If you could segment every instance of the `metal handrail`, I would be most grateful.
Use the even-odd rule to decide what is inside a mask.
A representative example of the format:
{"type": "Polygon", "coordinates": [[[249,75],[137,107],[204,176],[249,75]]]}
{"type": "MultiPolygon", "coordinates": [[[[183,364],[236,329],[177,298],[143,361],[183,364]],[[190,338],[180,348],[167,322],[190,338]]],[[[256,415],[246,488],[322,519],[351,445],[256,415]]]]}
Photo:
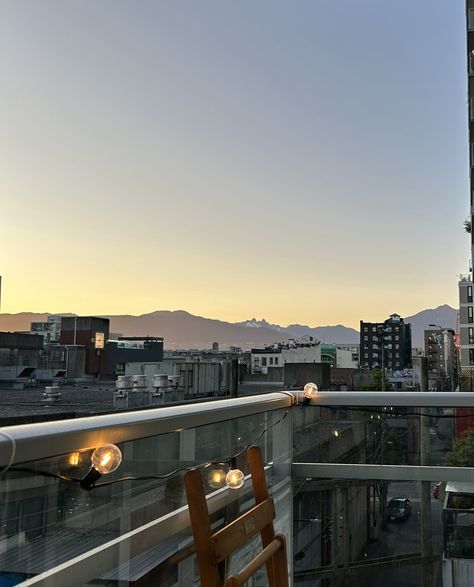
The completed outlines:
{"type": "Polygon", "coordinates": [[[106,443],[119,443],[183,430],[269,411],[290,407],[295,401],[294,396],[286,392],[277,392],[239,398],[217,400],[203,404],[189,404],[79,418],[6,427],[0,430],[0,468],[10,464],[17,464],[52,457],[71,452],[93,448],[106,443]]]}
{"type": "MultiPolygon", "coordinates": [[[[90,449],[105,443],[119,443],[178,431],[260,413],[293,406],[298,392],[283,391],[239,398],[217,400],[203,404],[188,404],[128,412],[120,412],[103,415],[7,427],[2,429],[15,442],[15,452],[12,464],[47,458],[74,451],[90,449]]],[[[474,393],[463,392],[321,392],[309,403],[314,406],[359,407],[391,406],[408,407],[459,407],[474,408],[474,393]]],[[[0,434],[0,467],[4,467],[11,461],[13,442],[6,436],[0,434]]]]}
{"type": "Polygon", "coordinates": [[[310,400],[310,404],[315,406],[352,407],[375,407],[379,406],[408,407],[457,407],[474,408],[474,393],[468,392],[398,392],[376,391],[372,392],[346,391],[338,392],[321,392],[317,394],[316,398],[310,400]]]}

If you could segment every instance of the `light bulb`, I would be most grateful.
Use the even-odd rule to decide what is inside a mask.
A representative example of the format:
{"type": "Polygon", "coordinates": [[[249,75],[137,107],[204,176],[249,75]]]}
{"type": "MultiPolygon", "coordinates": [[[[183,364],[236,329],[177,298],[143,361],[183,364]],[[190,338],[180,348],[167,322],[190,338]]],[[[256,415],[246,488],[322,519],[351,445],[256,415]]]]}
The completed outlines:
{"type": "Polygon", "coordinates": [[[241,488],[244,484],[245,477],[243,472],[239,469],[230,469],[227,474],[225,480],[228,487],[232,489],[237,489],[241,488]]]}
{"type": "Polygon", "coordinates": [[[303,393],[303,402],[302,400],[303,405],[308,405],[311,399],[317,398],[316,397],[318,393],[318,387],[315,383],[309,382],[304,386],[303,393]]]}
{"type": "Polygon", "coordinates": [[[83,489],[90,490],[94,487],[95,483],[103,474],[107,474],[116,470],[122,462],[122,454],[120,450],[116,445],[110,444],[106,444],[94,450],[91,457],[91,468],[85,477],[80,481],[80,485],[83,489]]]}
{"type": "Polygon", "coordinates": [[[107,444],[97,448],[93,451],[91,459],[92,465],[101,475],[110,473],[116,470],[122,462],[122,454],[120,450],[116,445],[111,444],[107,444]]]}
{"type": "Polygon", "coordinates": [[[225,484],[226,478],[226,472],[222,469],[214,469],[209,472],[207,479],[210,487],[216,489],[221,488],[225,484]]]}
{"type": "Polygon", "coordinates": [[[68,464],[73,467],[77,467],[79,465],[80,461],[80,453],[76,451],[77,452],[73,452],[68,455],[68,464]]]}
{"type": "Polygon", "coordinates": [[[340,434],[339,431],[340,430],[334,429],[332,431],[332,435],[337,438],[338,438],[340,434]]]}

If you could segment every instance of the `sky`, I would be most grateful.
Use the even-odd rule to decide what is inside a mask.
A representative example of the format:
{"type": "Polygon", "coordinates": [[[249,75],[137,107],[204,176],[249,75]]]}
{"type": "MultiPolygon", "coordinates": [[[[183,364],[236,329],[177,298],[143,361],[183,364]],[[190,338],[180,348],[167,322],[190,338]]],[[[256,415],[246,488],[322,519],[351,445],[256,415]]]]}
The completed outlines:
{"type": "Polygon", "coordinates": [[[164,309],[183,309],[198,315],[232,321],[264,317],[272,323],[357,326],[360,320],[382,320],[395,312],[403,316],[446,303],[458,306],[458,274],[468,272],[469,240],[462,226],[469,209],[464,0],[399,0],[389,5],[379,0],[258,0],[165,0],[41,0],[0,0],[0,273],[3,277],[2,312],[74,312],[80,314],[139,314],[164,309]]]}

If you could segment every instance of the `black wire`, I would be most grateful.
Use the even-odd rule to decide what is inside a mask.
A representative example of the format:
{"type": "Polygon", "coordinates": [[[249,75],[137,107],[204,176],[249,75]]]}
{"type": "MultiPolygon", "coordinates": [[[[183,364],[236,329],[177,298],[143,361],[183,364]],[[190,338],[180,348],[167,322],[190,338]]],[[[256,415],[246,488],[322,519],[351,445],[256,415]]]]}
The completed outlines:
{"type": "MultiPolygon", "coordinates": [[[[231,463],[245,452],[269,430],[285,419],[289,412],[287,410],[279,419],[268,426],[241,450],[232,456],[226,457],[224,461],[217,461],[201,463],[188,467],[180,467],[162,475],[128,476],[92,485],[91,489],[112,485],[119,482],[130,481],[161,480],[169,478],[181,472],[199,469],[205,469],[214,466],[231,466],[231,463]]],[[[54,478],[70,482],[80,482],[81,479],[47,471],[24,467],[10,467],[9,471],[14,471],[19,472],[30,473],[41,476],[54,478]]]]}
{"type": "Polygon", "coordinates": [[[54,478],[66,481],[76,482],[80,482],[81,479],[79,478],[67,476],[61,474],[42,470],[38,470],[34,468],[13,466],[8,469],[8,471],[12,471],[26,473],[31,473],[46,477],[54,478]]]}
{"type": "MultiPolygon", "coordinates": [[[[325,408],[329,409],[340,410],[355,412],[366,412],[384,415],[401,416],[401,417],[408,416],[418,416],[434,418],[468,418],[473,416],[474,414],[430,414],[418,412],[399,412],[392,410],[388,410],[366,407],[352,407],[348,406],[326,405],[325,406],[310,404],[313,407],[325,408]]],[[[423,410],[437,409],[440,406],[428,407],[423,406],[418,409],[423,410]]],[[[474,413],[474,407],[470,408],[458,408],[454,407],[450,409],[471,409],[474,413]]]]}
{"type": "Polygon", "coordinates": [[[226,457],[225,461],[218,461],[202,463],[189,467],[182,467],[162,475],[154,475],[131,477],[125,477],[116,479],[101,483],[94,484],[92,488],[102,487],[125,481],[129,481],[133,480],[138,481],[142,480],[163,479],[169,478],[180,472],[208,468],[212,466],[232,466],[231,463],[245,452],[269,430],[285,419],[288,414],[288,409],[282,417],[268,426],[249,443],[240,451],[231,456],[226,457]]]}

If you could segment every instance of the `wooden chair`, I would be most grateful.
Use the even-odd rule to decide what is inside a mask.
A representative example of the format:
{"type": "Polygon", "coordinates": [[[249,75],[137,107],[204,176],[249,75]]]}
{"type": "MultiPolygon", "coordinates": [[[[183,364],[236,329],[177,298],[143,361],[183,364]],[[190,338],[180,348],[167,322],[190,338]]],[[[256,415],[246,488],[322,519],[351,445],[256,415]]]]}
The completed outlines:
{"type": "Polygon", "coordinates": [[[261,452],[258,447],[250,447],[247,452],[256,504],[248,511],[221,529],[213,533],[211,529],[210,518],[205,495],[203,477],[199,470],[188,471],[185,476],[185,484],[201,583],[202,587],[240,587],[265,564],[270,587],[289,587],[285,540],[285,536],[275,533],[273,525],[275,514],[273,499],[269,496],[261,452]],[[230,555],[260,532],[263,549],[242,569],[225,580],[222,576],[222,564],[230,555]]]}

